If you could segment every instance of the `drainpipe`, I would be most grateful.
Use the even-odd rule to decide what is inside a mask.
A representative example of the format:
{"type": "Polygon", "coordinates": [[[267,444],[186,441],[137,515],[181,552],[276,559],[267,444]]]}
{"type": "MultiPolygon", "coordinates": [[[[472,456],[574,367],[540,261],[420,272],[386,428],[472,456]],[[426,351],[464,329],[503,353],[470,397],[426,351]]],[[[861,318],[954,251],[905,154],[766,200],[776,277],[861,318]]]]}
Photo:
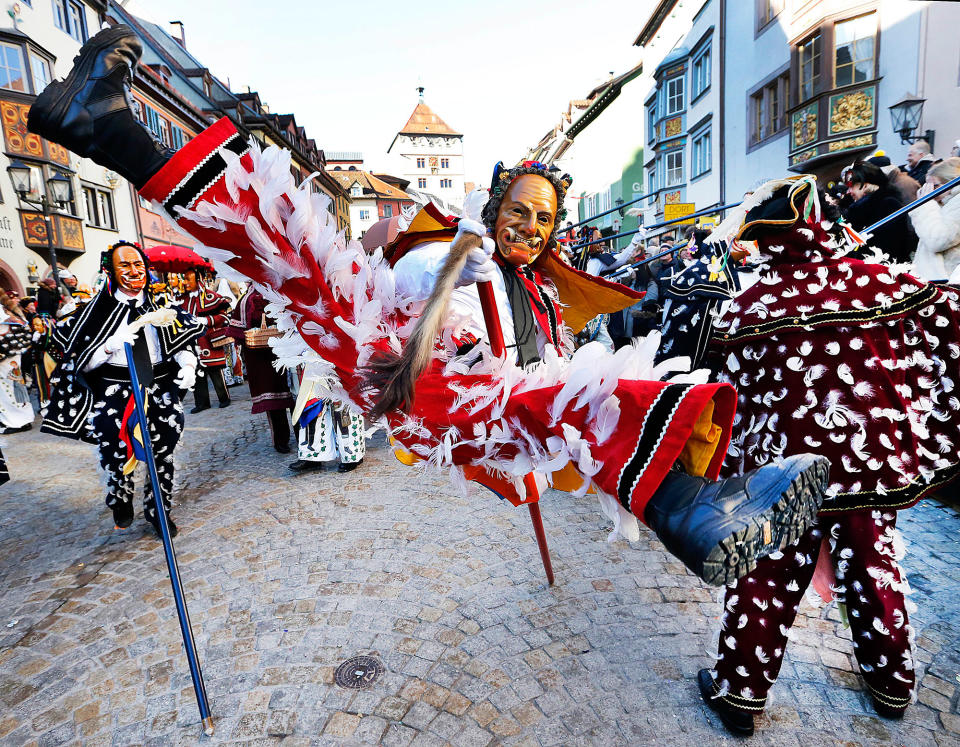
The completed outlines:
{"type": "Polygon", "coordinates": [[[719,33],[719,52],[718,56],[719,64],[719,92],[718,123],[719,137],[717,138],[719,147],[719,173],[720,177],[719,192],[719,204],[726,204],[725,135],[725,90],[726,8],[727,4],[726,0],[720,0],[718,25],[719,33]]]}

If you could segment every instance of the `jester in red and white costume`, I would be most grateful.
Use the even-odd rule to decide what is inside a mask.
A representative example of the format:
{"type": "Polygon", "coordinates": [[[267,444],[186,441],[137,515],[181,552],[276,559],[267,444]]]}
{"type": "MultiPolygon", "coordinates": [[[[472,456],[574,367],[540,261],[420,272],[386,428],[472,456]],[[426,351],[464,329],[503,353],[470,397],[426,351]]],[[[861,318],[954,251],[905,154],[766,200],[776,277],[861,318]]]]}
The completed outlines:
{"type": "MultiPolygon", "coordinates": [[[[569,357],[563,341],[592,317],[634,304],[639,294],[569,269],[555,254],[557,213],[567,186],[537,165],[499,174],[482,221],[460,221],[450,250],[481,241],[465,235],[492,233],[457,277],[437,279],[464,284],[501,275],[503,286],[502,319],[521,356],[493,357],[475,316],[453,305],[407,407],[384,413],[392,438],[407,461],[419,460],[502,490],[507,497],[524,500],[523,477],[532,471],[557,488],[596,492],[618,531],[635,536],[639,518],[694,572],[712,584],[731,580],[752,569],[758,558],[800,537],[818,508],[827,467],[824,459],[804,454],[730,480],[715,481],[729,441],[736,394],[728,384],[706,384],[695,374],[678,374],[675,364],[652,365],[656,339],[612,354],[593,344],[582,347],[569,357]],[[467,354],[458,350],[470,330],[478,342],[467,354]]],[[[166,149],[137,121],[123,99],[141,48],[131,29],[119,25],[101,32],[83,47],[67,80],[51,84],[31,107],[29,129],[121,173],[200,243],[198,250],[227,271],[251,279],[270,302],[284,334],[275,348],[283,362],[309,364],[328,378],[334,399],[364,414],[373,409],[376,393],[364,388],[366,371],[382,356],[400,352],[419,324],[424,290],[409,287],[381,253],[366,256],[358,242],[345,242],[329,219],[326,198],[291,180],[290,153],[244,140],[227,119],[220,120],[175,153],[166,149]]]]}

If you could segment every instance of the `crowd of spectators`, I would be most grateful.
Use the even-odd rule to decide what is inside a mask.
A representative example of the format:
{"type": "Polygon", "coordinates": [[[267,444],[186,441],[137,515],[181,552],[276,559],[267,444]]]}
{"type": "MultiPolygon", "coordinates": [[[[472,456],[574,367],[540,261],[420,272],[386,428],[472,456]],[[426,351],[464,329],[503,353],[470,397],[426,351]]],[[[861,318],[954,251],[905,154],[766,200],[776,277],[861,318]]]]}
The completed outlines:
{"type": "MultiPolygon", "coordinates": [[[[843,216],[855,230],[862,231],[906,205],[926,195],[960,175],[960,141],[955,141],[949,158],[939,159],[931,151],[929,144],[922,140],[914,143],[908,151],[905,164],[896,166],[882,151],[843,170],[841,183],[831,194],[843,216]]],[[[884,252],[892,262],[910,265],[910,271],[920,279],[960,281],[960,216],[960,188],[955,188],[871,232],[870,244],[884,252]],[[957,270],[957,277],[951,277],[957,270]]]]}
{"type": "MultiPolygon", "coordinates": [[[[678,237],[672,231],[647,239],[642,229],[624,249],[611,249],[612,239],[606,239],[596,227],[585,225],[576,229],[569,222],[561,234],[561,254],[578,269],[613,280],[646,294],[633,307],[603,319],[610,336],[592,331],[590,336],[616,348],[629,343],[634,338],[664,328],[665,307],[669,307],[668,289],[675,277],[698,260],[698,245],[702,244],[692,225],[678,237]],[[652,257],[652,262],[637,264],[652,257]]],[[[909,149],[904,165],[894,165],[882,151],[843,170],[840,184],[828,191],[827,197],[853,229],[862,232],[903,207],[960,176],[960,140],[954,143],[950,158],[936,159],[927,143],[920,140],[909,149]]],[[[890,263],[906,266],[918,278],[960,284],[960,186],[871,231],[868,245],[883,252],[890,263]]]]}

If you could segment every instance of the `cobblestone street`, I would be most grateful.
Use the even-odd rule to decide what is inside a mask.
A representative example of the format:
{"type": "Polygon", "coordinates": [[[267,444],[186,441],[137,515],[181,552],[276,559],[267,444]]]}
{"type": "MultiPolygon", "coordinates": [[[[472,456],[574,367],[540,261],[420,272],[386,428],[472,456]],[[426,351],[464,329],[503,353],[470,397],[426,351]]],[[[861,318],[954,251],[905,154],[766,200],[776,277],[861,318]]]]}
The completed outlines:
{"type": "MultiPolygon", "coordinates": [[[[295,457],[273,452],[264,416],[250,416],[246,387],[240,387],[230,408],[191,415],[177,457],[176,546],[216,727],[214,738],[203,738],[160,545],[140,516],[129,530],[115,531],[103,498],[93,447],[31,431],[2,438],[13,481],[0,489],[0,741],[3,745],[212,743],[443,745],[524,744],[677,745],[734,743],[696,692],[696,671],[710,664],[720,607],[715,593],[684,570],[645,529],[637,546],[605,542],[609,527],[593,498],[548,492],[541,503],[558,584],[547,589],[527,513],[478,490],[468,499],[458,495],[445,476],[400,466],[379,434],[370,442],[365,465],[348,475],[329,471],[293,477],[286,465],[295,457]],[[333,683],[336,666],[358,653],[379,657],[386,672],[369,690],[348,690],[333,683]]],[[[877,718],[853,663],[849,638],[835,606],[824,611],[805,602],[780,677],[752,743],[785,745],[855,744],[960,745],[960,515],[952,508],[930,500],[901,515],[917,630],[919,698],[900,723],[877,718]]]]}

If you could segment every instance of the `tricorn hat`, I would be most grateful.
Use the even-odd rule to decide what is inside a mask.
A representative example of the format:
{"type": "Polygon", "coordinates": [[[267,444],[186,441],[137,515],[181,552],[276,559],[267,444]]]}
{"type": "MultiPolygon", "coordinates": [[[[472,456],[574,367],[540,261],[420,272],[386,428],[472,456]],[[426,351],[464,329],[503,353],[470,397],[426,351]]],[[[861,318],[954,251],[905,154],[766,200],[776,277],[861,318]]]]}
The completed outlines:
{"type": "Polygon", "coordinates": [[[816,178],[810,174],[768,181],[746,198],[711,234],[706,243],[715,243],[732,238],[744,241],[755,241],[762,236],[780,232],[792,226],[800,219],[809,222],[820,221],[820,206],[816,186],[816,178]]]}

